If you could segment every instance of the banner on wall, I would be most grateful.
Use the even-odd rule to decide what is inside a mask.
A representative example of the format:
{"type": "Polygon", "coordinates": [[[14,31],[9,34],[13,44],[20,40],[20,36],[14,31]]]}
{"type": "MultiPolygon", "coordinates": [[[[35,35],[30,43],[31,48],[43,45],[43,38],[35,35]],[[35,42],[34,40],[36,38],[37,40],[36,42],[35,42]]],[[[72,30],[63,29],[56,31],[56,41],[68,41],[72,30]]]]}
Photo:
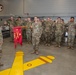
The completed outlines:
{"type": "Polygon", "coordinates": [[[16,49],[17,44],[20,44],[22,47],[22,30],[20,26],[15,27],[13,28],[14,38],[14,45],[16,49]]]}

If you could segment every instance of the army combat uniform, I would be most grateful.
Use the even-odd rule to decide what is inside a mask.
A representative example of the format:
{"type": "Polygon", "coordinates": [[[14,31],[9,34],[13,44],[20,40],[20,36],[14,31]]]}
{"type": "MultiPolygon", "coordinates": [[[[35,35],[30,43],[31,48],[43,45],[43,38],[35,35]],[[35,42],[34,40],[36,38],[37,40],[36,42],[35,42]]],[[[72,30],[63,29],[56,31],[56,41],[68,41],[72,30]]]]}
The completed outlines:
{"type": "Polygon", "coordinates": [[[23,28],[22,29],[22,33],[23,39],[24,39],[28,38],[26,36],[26,29],[27,21],[24,20],[22,26],[26,26],[23,28]]]}
{"type": "Polygon", "coordinates": [[[13,28],[15,25],[15,20],[13,20],[9,19],[8,21],[7,19],[7,23],[10,27],[10,34],[11,40],[9,41],[13,41],[13,36],[14,38],[13,33],[13,28]]]}
{"type": "Polygon", "coordinates": [[[52,22],[48,21],[46,21],[44,32],[45,32],[45,41],[46,45],[50,45],[52,37],[52,22]]]}
{"type": "Polygon", "coordinates": [[[41,43],[43,43],[44,45],[45,41],[45,35],[44,28],[45,30],[46,21],[43,21],[42,24],[42,31],[41,40],[40,38],[41,43]]]}
{"type": "Polygon", "coordinates": [[[75,37],[76,29],[76,23],[72,22],[67,23],[66,25],[68,28],[68,48],[73,48],[74,44],[75,37]]]}
{"type": "Polygon", "coordinates": [[[42,26],[41,22],[37,22],[36,24],[35,21],[32,25],[32,41],[34,52],[37,52],[39,49],[39,45],[40,39],[42,32],[42,26]]]}
{"type": "Polygon", "coordinates": [[[16,26],[22,26],[23,22],[22,20],[16,20],[15,22],[16,26]]]}
{"type": "Polygon", "coordinates": [[[55,26],[55,36],[56,46],[60,47],[61,43],[62,36],[63,32],[63,25],[64,24],[60,23],[57,22],[55,26]]]}
{"type": "Polygon", "coordinates": [[[31,28],[32,22],[27,22],[26,27],[26,32],[27,42],[30,43],[31,43],[32,37],[32,33],[31,28]]]}

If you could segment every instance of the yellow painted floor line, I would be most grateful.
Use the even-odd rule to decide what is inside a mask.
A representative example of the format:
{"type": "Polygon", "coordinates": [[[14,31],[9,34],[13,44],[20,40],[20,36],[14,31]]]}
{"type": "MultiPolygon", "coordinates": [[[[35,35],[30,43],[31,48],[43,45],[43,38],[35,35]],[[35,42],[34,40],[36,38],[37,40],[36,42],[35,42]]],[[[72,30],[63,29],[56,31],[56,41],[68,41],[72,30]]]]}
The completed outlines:
{"type": "Polygon", "coordinates": [[[51,59],[49,60],[54,60],[56,58],[53,56],[47,56],[47,58],[51,59]]]}
{"type": "Polygon", "coordinates": [[[32,61],[28,62],[24,64],[24,70],[28,70],[36,67],[47,63],[52,63],[52,60],[48,59],[47,57],[41,56],[39,58],[32,61]]]}
{"type": "Polygon", "coordinates": [[[10,69],[5,69],[7,70],[0,71],[0,75],[9,75],[9,73],[11,69],[9,68],[10,69]]]}
{"type": "MultiPolygon", "coordinates": [[[[20,51],[16,53],[16,56],[12,67],[10,71],[9,75],[23,75],[23,52],[20,51]]],[[[6,75],[6,74],[5,73],[5,75],[6,75]]]]}
{"type": "Polygon", "coordinates": [[[27,62],[23,64],[23,52],[20,51],[16,53],[16,55],[12,68],[7,69],[2,71],[0,71],[0,75],[23,75],[23,71],[25,71],[36,67],[47,63],[52,63],[52,61],[56,58],[52,56],[48,56],[44,57],[46,56],[41,56],[38,58],[34,60],[27,62]]]}

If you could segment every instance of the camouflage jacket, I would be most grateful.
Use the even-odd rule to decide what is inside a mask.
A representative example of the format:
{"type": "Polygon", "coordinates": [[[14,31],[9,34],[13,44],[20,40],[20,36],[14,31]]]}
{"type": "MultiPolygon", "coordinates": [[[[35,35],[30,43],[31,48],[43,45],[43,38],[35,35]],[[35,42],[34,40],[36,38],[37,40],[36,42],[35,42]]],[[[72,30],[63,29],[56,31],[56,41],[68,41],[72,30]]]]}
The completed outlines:
{"type": "Polygon", "coordinates": [[[32,32],[31,31],[32,22],[27,22],[26,27],[26,32],[28,33],[32,32]]]}
{"type": "Polygon", "coordinates": [[[64,30],[63,29],[64,27],[62,23],[56,23],[55,28],[55,33],[59,33],[60,35],[63,34],[64,30]]]}
{"type": "Polygon", "coordinates": [[[42,33],[42,23],[40,22],[34,23],[36,22],[32,23],[32,36],[35,37],[40,37],[42,33]]]}
{"type": "Polygon", "coordinates": [[[73,32],[75,35],[76,29],[76,23],[72,22],[70,22],[66,24],[67,30],[68,28],[68,33],[72,34],[73,32]]]}
{"type": "Polygon", "coordinates": [[[47,21],[45,25],[45,27],[44,31],[47,32],[52,33],[52,30],[51,32],[52,28],[52,24],[54,23],[47,21]]]}

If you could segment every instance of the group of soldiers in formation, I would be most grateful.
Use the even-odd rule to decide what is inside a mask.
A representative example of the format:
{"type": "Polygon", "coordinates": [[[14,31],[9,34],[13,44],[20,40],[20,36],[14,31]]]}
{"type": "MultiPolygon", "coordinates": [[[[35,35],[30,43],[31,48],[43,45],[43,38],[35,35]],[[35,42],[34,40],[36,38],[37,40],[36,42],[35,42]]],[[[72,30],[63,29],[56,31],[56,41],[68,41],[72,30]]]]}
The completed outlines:
{"type": "Polygon", "coordinates": [[[30,44],[32,43],[33,47],[33,51],[32,54],[34,54],[38,55],[39,53],[39,43],[43,43],[44,45],[49,46],[53,43],[53,41],[55,42],[55,46],[57,47],[61,47],[61,46],[65,41],[67,42],[67,46],[69,49],[73,49],[74,47],[74,43],[76,32],[76,23],[74,21],[74,17],[70,17],[70,21],[69,19],[68,23],[65,23],[63,18],[62,20],[61,17],[59,17],[54,21],[50,18],[49,17],[46,19],[39,19],[38,17],[34,17],[34,20],[31,20],[31,18],[26,18],[23,20],[21,20],[21,17],[19,17],[15,20],[13,17],[9,17],[11,18],[5,21],[7,22],[3,23],[6,24],[10,26],[10,31],[11,41],[13,41],[13,27],[20,26],[22,27],[22,33],[23,39],[27,39],[27,43],[30,44]],[[66,40],[65,38],[66,36],[66,40]]]}

